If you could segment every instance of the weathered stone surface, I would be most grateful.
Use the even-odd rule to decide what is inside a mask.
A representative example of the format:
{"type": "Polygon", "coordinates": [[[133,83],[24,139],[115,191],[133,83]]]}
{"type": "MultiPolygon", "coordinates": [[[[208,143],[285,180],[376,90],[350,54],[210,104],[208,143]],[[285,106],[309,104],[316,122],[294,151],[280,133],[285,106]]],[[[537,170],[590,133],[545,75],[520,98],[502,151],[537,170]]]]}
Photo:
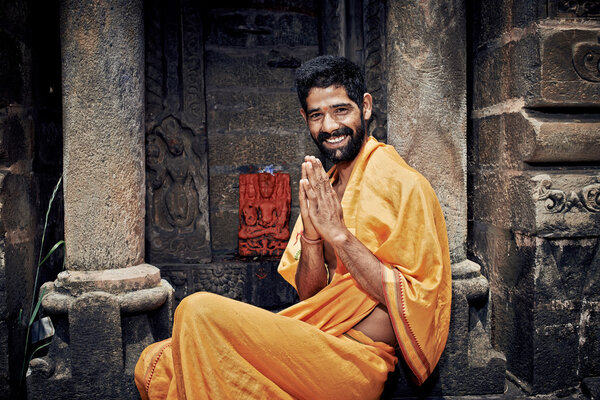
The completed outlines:
{"type": "Polygon", "coordinates": [[[541,40],[541,62],[544,66],[541,77],[542,81],[540,96],[543,103],[561,105],[600,106],[600,70],[597,65],[600,58],[600,46],[597,39],[600,32],[600,25],[591,25],[586,29],[560,28],[550,22],[542,25],[540,30],[541,40]],[[577,47],[583,45],[588,46],[577,52],[577,47]]]}
{"type": "Polygon", "coordinates": [[[592,399],[596,399],[600,397],[600,377],[590,377],[582,379],[582,389],[583,393],[590,397],[592,399]]]}
{"type": "MultiPolygon", "coordinates": [[[[532,112],[522,112],[522,117],[528,120],[531,127],[530,133],[534,136],[523,146],[516,146],[512,148],[520,148],[523,153],[523,161],[530,162],[577,162],[582,163],[600,161],[600,140],[598,140],[598,132],[600,128],[600,118],[595,115],[582,115],[573,120],[569,114],[548,114],[532,112]],[[528,149],[527,143],[531,145],[528,149]]],[[[507,131],[509,131],[509,126],[507,121],[507,131]]]]}
{"type": "Polygon", "coordinates": [[[211,259],[210,225],[208,209],[208,183],[205,92],[202,11],[201,6],[189,1],[180,2],[176,7],[165,1],[152,1],[145,7],[146,15],[146,188],[147,195],[146,252],[148,261],[156,264],[170,262],[205,262],[211,259]]]}
{"type": "Polygon", "coordinates": [[[595,236],[599,234],[600,208],[597,195],[600,185],[595,175],[581,174],[538,174],[534,171],[521,172],[486,169],[473,174],[473,201],[479,204],[475,217],[498,227],[514,229],[518,231],[541,236],[557,238],[575,236],[595,236]],[[519,204],[519,207],[508,207],[512,204],[519,204]],[[501,213],[497,210],[506,210],[501,213]]]}
{"type": "Polygon", "coordinates": [[[121,370],[114,367],[123,365],[123,353],[120,310],[120,306],[115,296],[101,292],[89,292],[76,299],[69,309],[69,321],[71,360],[73,381],[76,397],[99,398],[118,398],[120,392],[121,370]],[[107,385],[105,380],[97,377],[105,377],[115,384],[107,385]]]}
{"type": "Polygon", "coordinates": [[[271,46],[283,43],[289,46],[313,45],[318,43],[318,32],[317,21],[314,16],[297,13],[276,13],[258,10],[244,10],[247,12],[223,10],[211,11],[209,17],[212,22],[207,37],[207,44],[214,45],[240,47],[263,46],[271,46]]]}
{"type": "Polygon", "coordinates": [[[285,88],[294,89],[294,76],[295,70],[301,63],[318,55],[318,48],[312,47],[289,48],[285,47],[269,50],[216,48],[207,50],[206,55],[206,80],[212,86],[217,86],[221,88],[238,88],[244,90],[251,87],[262,88],[285,88]]]}
{"type": "Polygon", "coordinates": [[[182,125],[178,119],[168,116],[147,136],[146,150],[148,226],[146,228],[148,261],[155,263],[168,262],[200,262],[210,260],[210,235],[208,227],[208,188],[206,138],[204,134],[195,135],[189,128],[182,125]]]}
{"type": "Polygon", "coordinates": [[[114,269],[106,269],[95,271],[64,271],[60,273],[54,283],[54,287],[60,291],[64,291],[74,296],[77,296],[89,291],[101,291],[115,294],[122,293],[155,287],[160,284],[160,271],[154,266],[147,264],[142,264],[133,267],[114,269]]]}
{"type": "Polygon", "coordinates": [[[460,2],[450,1],[436,2],[430,1],[422,3],[390,2],[388,9],[387,24],[388,98],[388,142],[393,145],[406,160],[429,180],[436,191],[446,217],[452,260],[461,261],[466,258],[466,79],[466,35],[465,11],[460,2]],[[445,172],[440,174],[439,165],[445,165],[445,172]]]}
{"type": "Polygon", "coordinates": [[[296,94],[290,89],[274,92],[227,90],[212,91],[210,87],[207,96],[207,103],[208,117],[211,122],[208,127],[209,136],[209,148],[213,146],[210,142],[215,133],[244,131],[250,133],[258,132],[265,133],[273,133],[304,132],[305,124],[299,112],[300,108],[296,94]]]}
{"type": "MultiPolygon", "coordinates": [[[[6,32],[0,32],[0,81],[4,83],[0,87],[0,108],[3,108],[12,103],[23,103],[28,93],[24,93],[24,85],[22,72],[23,64],[23,54],[20,48],[21,43],[17,39],[6,32]]],[[[14,5],[19,2],[5,2],[14,5]]],[[[8,18],[1,18],[4,20],[10,19],[8,18]]]]}
{"type": "Polygon", "coordinates": [[[211,211],[212,242],[213,250],[217,253],[225,253],[231,255],[235,254],[237,247],[237,232],[239,228],[239,214],[236,208],[233,210],[219,210],[211,211]]]}
{"type": "MultiPolygon", "coordinates": [[[[6,395],[0,395],[0,398],[8,398],[8,390],[10,377],[9,372],[9,343],[8,339],[9,335],[9,330],[7,324],[4,320],[0,320],[0,387],[6,395]]],[[[4,297],[6,295],[0,291],[0,296],[4,297]]],[[[4,316],[4,313],[0,315],[4,316]]]]}
{"type": "Polygon", "coordinates": [[[581,376],[594,375],[598,369],[597,358],[597,314],[600,279],[600,250],[597,238],[568,239],[547,239],[519,234],[476,222],[473,226],[473,238],[470,247],[478,260],[485,266],[490,280],[491,296],[493,306],[491,323],[494,334],[493,339],[496,346],[505,352],[509,371],[526,384],[528,390],[534,393],[546,393],[576,386],[581,376]]]}
{"type": "Polygon", "coordinates": [[[144,169],[143,132],[144,110],[143,26],[141,2],[107,3],[97,7],[75,1],[63,2],[61,20],[64,135],[64,180],[66,264],[69,269],[88,270],[125,267],[140,264],[144,253],[144,169]]]}

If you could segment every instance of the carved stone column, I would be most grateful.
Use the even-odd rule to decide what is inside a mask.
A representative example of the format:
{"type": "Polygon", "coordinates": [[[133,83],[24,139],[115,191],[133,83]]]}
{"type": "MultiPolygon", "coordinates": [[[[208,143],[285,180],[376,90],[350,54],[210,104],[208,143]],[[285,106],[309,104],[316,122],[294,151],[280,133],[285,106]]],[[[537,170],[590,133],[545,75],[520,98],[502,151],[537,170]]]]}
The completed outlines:
{"type": "Polygon", "coordinates": [[[453,268],[453,286],[452,315],[449,339],[437,371],[420,391],[440,392],[445,395],[500,393],[504,390],[505,358],[491,349],[487,321],[488,283],[481,274],[479,265],[467,259],[467,109],[466,102],[467,74],[467,54],[466,3],[460,0],[416,2],[388,2],[386,22],[387,33],[386,54],[388,81],[388,143],[394,145],[401,155],[430,181],[437,194],[445,214],[453,268]]]}
{"type": "Polygon", "coordinates": [[[553,393],[559,398],[600,379],[600,222],[600,68],[600,8],[598,2],[549,0],[537,3],[519,0],[501,13],[482,3],[473,3],[473,19],[481,25],[473,30],[473,155],[471,159],[473,226],[470,242],[471,251],[485,269],[490,280],[492,304],[492,328],[495,345],[506,354],[508,376],[529,393],[553,393]]]}
{"type": "Polygon", "coordinates": [[[136,396],[132,377],[134,365],[143,347],[160,338],[169,335],[172,293],[170,286],[160,279],[159,269],[144,263],[145,168],[144,149],[144,45],[142,1],[127,1],[82,2],[75,0],[66,0],[61,3],[61,18],[64,148],[64,175],[66,270],[60,274],[55,282],[45,284],[42,290],[44,311],[51,316],[57,330],[47,357],[32,360],[28,379],[29,398],[84,398],[88,399],[131,398],[136,396]]]}

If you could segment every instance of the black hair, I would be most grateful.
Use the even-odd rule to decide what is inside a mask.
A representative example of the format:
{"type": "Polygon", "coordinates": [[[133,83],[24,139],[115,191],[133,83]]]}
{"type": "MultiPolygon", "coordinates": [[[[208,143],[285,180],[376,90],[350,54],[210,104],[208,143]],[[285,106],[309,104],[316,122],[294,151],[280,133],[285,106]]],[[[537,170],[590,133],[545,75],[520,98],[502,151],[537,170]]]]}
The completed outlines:
{"type": "Polygon", "coordinates": [[[359,108],[362,112],[362,103],[363,95],[367,92],[364,77],[359,67],[351,61],[343,57],[337,56],[326,55],[317,57],[305,62],[296,70],[295,79],[295,83],[300,103],[305,112],[307,111],[307,105],[306,100],[311,89],[315,87],[322,88],[326,88],[330,86],[336,86],[343,87],[346,91],[349,98],[358,105],[359,108]]]}

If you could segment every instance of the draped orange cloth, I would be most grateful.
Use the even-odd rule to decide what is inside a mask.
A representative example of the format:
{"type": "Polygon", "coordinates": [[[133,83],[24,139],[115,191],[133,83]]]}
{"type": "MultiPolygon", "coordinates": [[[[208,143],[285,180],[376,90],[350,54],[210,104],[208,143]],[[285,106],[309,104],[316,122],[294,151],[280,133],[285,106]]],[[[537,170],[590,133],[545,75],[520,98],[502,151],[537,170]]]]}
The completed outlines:
{"type": "MultiPolygon", "coordinates": [[[[405,163],[392,146],[381,143],[371,137],[357,158],[341,202],[345,226],[385,265],[381,272],[386,304],[401,351],[418,384],[422,384],[432,372],[440,357],[447,339],[450,316],[451,294],[451,268],[445,220],[435,193],[425,178],[405,163]]],[[[376,306],[377,302],[359,288],[338,258],[336,270],[331,283],[314,296],[287,309],[281,314],[303,320],[335,335],[354,326],[376,306]]],[[[294,240],[302,229],[302,223],[299,217],[279,267],[279,272],[293,286],[300,250],[300,241],[294,240]]],[[[329,173],[335,179],[335,167],[329,173]]]]}
{"type": "MultiPolygon", "coordinates": [[[[153,344],[144,350],[136,366],[135,381],[143,399],[227,399],[231,398],[374,399],[379,397],[388,374],[397,362],[392,348],[384,343],[375,342],[352,328],[377,306],[377,301],[361,289],[338,258],[337,268],[330,284],[315,295],[277,314],[206,292],[189,296],[176,309],[172,339],[153,344]]],[[[448,332],[451,295],[451,273],[445,222],[436,197],[428,182],[405,163],[393,148],[370,138],[358,157],[342,200],[345,225],[385,265],[381,270],[382,284],[388,309],[403,357],[413,372],[418,383],[422,383],[433,370],[444,348],[448,332]]],[[[279,266],[280,274],[293,286],[301,247],[297,234],[303,229],[299,218],[279,266]]],[[[330,173],[336,175],[335,167],[330,173]]]]}

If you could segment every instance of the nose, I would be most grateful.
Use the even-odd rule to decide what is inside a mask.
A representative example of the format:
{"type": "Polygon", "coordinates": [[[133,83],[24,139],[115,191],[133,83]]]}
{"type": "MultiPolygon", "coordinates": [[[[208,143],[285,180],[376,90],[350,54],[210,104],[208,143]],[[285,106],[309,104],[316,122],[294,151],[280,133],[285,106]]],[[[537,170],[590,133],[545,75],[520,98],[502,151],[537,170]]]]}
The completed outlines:
{"type": "Polygon", "coordinates": [[[329,112],[326,112],[324,116],[322,126],[322,131],[330,134],[336,130],[340,127],[339,123],[333,118],[329,112]]]}

